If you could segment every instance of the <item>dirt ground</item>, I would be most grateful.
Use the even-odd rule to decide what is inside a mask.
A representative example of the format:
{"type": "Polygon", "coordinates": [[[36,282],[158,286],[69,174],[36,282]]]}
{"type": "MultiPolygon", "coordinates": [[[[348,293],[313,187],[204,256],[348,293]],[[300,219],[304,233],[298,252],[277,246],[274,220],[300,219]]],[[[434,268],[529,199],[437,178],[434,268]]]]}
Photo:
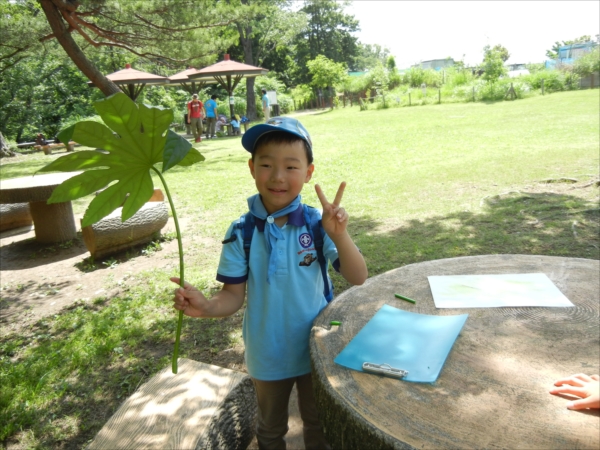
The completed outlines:
{"type": "MultiPolygon", "coordinates": [[[[80,237],[67,246],[58,244],[52,245],[36,243],[33,227],[23,227],[0,233],[0,286],[2,290],[2,301],[0,305],[0,335],[4,335],[28,326],[43,317],[56,314],[64,307],[80,299],[106,296],[108,299],[119,294],[119,288],[108,288],[114,278],[128,273],[133,274],[152,268],[169,266],[173,262],[162,257],[144,256],[135,257],[119,263],[118,274],[107,265],[97,264],[98,270],[86,271],[85,266],[89,253],[80,237]]],[[[163,243],[163,252],[177,251],[177,241],[163,243]]]]}

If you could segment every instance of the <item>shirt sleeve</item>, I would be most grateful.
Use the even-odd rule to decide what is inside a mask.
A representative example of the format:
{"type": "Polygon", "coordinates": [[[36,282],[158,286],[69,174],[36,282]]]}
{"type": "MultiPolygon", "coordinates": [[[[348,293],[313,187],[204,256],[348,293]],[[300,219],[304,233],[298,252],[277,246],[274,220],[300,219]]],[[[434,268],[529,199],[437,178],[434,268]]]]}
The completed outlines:
{"type": "Polygon", "coordinates": [[[323,251],[326,258],[332,265],[332,266],[336,272],[339,272],[340,264],[338,255],[338,251],[335,245],[328,235],[325,232],[324,242],[324,246],[323,251]]]}
{"type": "Polygon", "coordinates": [[[216,277],[217,281],[228,284],[239,284],[245,282],[248,277],[248,264],[243,246],[243,242],[242,231],[235,225],[240,221],[235,221],[229,227],[225,236],[225,240],[228,241],[235,235],[235,240],[223,244],[221,255],[216,277]]]}

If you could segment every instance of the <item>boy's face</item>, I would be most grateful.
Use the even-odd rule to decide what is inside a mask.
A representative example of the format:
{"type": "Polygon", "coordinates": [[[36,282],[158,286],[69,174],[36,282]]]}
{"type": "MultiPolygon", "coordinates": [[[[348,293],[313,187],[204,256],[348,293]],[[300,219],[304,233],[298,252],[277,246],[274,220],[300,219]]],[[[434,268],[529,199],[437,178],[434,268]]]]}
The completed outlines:
{"type": "Polygon", "coordinates": [[[270,142],[257,149],[253,159],[249,159],[250,170],[267,212],[271,214],[289,205],[300,193],[304,184],[310,180],[315,166],[308,163],[303,142],[299,140],[292,143],[284,143],[270,142]]]}

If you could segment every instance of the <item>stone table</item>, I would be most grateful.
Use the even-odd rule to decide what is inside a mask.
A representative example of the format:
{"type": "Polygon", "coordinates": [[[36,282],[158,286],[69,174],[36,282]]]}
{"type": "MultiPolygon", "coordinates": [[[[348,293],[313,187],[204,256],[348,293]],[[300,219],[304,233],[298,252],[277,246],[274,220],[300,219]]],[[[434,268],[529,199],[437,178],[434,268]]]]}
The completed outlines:
{"type": "Polygon", "coordinates": [[[600,266],[597,260],[542,256],[493,255],[445,259],[409,265],[369,279],[363,286],[351,288],[335,299],[314,321],[310,345],[315,393],[326,435],[333,447],[341,449],[500,448],[518,449],[600,448],[599,410],[567,411],[565,398],[548,394],[555,380],[577,373],[595,374],[599,372],[600,348],[599,306],[600,300],[600,266]],[[350,370],[332,361],[384,303],[411,312],[438,315],[470,314],[449,355],[437,381],[433,384],[408,382],[350,370]],[[565,308],[523,307],[455,309],[436,309],[427,279],[429,275],[536,273],[545,273],[576,307],[565,308]],[[417,300],[415,305],[393,297],[395,292],[417,300]],[[330,326],[331,320],[342,321],[341,326],[330,326]]]}
{"type": "Polygon", "coordinates": [[[70,240],[76,238],[76,227],[71,202],[66,202],[51,204],[46,203],[55,188],[66,180],[82,172],[70,172],[68,173],[59,173],[43,174],[4,180],[0,180],[0,204],[29,203],[30,211],[34,225],[36,240],[42,243],[55,243],[70,240]]]}

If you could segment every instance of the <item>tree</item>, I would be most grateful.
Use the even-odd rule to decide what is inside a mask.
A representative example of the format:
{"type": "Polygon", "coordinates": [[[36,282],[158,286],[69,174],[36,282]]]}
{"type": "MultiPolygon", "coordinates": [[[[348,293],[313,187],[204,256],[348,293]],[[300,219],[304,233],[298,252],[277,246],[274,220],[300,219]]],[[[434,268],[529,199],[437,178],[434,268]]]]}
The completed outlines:
{"type": "MultiPolygon", "coordinates": [[[[278,48],[287,47],[292,40],[306,25],[306,14],[299,12],[292,12],[287,9],[291,2],[287,0],[241,0],[246,13],[234,25],[239,35],[240,44],[243,50],[243,57],[246,64],[262,67],[264,60],[278,48]]],[[[255,84],[255,78],[249,76],[246,80],[246,91],[247,109],[246,114],[251,121],[257,119],[255,84]]]]}
{"type": "Polygon", "coordinates": [[[396,67],[395,59],[394,57],[390,55],[387,59],[386,62],[386,68],[390,71],[392,72],[395,71],[396,67]]]}
{"type": "Polygon", "coordinates": [[[550,50],[546,50],[546,56],[550,59],[558,59],[558,52],[560,47],[574,44],[578,43],[582,43],[591,41],[591,36],[587,35],[584,35],[580,37],[573,40],[562,41],[562,44],[560,41],[556,41],[550,50]]]}
{"type": "Polygon", "coordinates": [[[506,74],[507,70],[503,63],[504,63],[503,56],[504,56],[503,52],[496,47],[492,48],[489,45],[484,48],[484,59],[481,68],[484,72],[482,76],[487,82],[492,83],[496,82],[501,76],[506,74]]]}
{"type": "Polygon", "coordinates": [[[47,42],[37,58],[26,58],[14,66],[6,69],[0,76],[0,130],[10,139],[19,142],[32,140],[37,132],[41,132],[50,137],[54,136],[68,119],[75,117],[84,117],[94,114],[92,102],[104,95],[96,89],[91,90],[84,75],[78,70],[55,42],[47,42]]]}
{"type": "Polygon", "coordinates": [[[15,155],[15,153],[11,150],[2,133],[1,131],[0,133],[0,157],[16,156],[15,155]]]}
{"type": "Polygon", "coordinates": [[[73,63],[107,96],[120,90],[103,75],[89,57],[93,50],[103,47],[113,47],[148,61],[159,63],[173,68],[208,60],[214,61],[215,54],[230,45],[234,36],[230,33],[219,33],[215,31],[233,22],[238,16],[239,0],[207,2],[190,14],[190,4],[185,0],[173,0],[167,3],[161,0],[147,0],[140,2],[112,0],[92,1],[81,3],[75,0],[13,0],[2,4],[2,25],[9,24],[3,31],[0,58],[0,70],[11,64],[15,64],[15,58],[25,58],[36,54],[40,44],[56,38],[73,63]]]}
{"type": "Polygon", "coordinates": [[[353,65],[349,66],[357,71],[364,71],[375,67],[379,64],[386,64],[389,53],[390,50],[377,44],[366,44],[358,43],[358,54],[353,65]]]}
{"type": "Polygon", "coordinates": [[[500,57],[502,59],[503,63],[507,61],[510,57],[510,55],[507,49],[503,46],[499,44],[496,44],[492,49],[492,51],[496,52],[500,57]]]}
{"type": "Polygon", "coordinates": [[[347,68],[345,63],[337,63],[329,59],[322,55],[318,55],[315,59],[307,62],[307,68],[312,77],[312,85],[318,88],[322,88],[331,87],[342,82],[347,76],[347,68]]]}
{"type": "Polygon", "coordinates": [[[0,4],[0,75],[4,72],[34,54],[42,51],[43,42],[40,38],[48,33],[48,25],[37,1],[33,0],[16,0],[10,1],[2,0],[0,4]]]}
{"type": "Polygon", "coordinates": [[[318,55],[322,55],[335,62],[344,63],[349,67],[354,67],[359,51],[357,39],[351,34],[359,30],[359,22],[351,15],[343,13],[347,2],[337,2],[333,0],[305,0],[304,5],[301,11],[307,14],[308,22],[306,29],[297,35],[294,41],[297,50],[296,57],[298,71],[295,75],[295,83],[306,83],[310,81],[310,75],[307,68],[307,62],[315,59],[318,55]]]}

